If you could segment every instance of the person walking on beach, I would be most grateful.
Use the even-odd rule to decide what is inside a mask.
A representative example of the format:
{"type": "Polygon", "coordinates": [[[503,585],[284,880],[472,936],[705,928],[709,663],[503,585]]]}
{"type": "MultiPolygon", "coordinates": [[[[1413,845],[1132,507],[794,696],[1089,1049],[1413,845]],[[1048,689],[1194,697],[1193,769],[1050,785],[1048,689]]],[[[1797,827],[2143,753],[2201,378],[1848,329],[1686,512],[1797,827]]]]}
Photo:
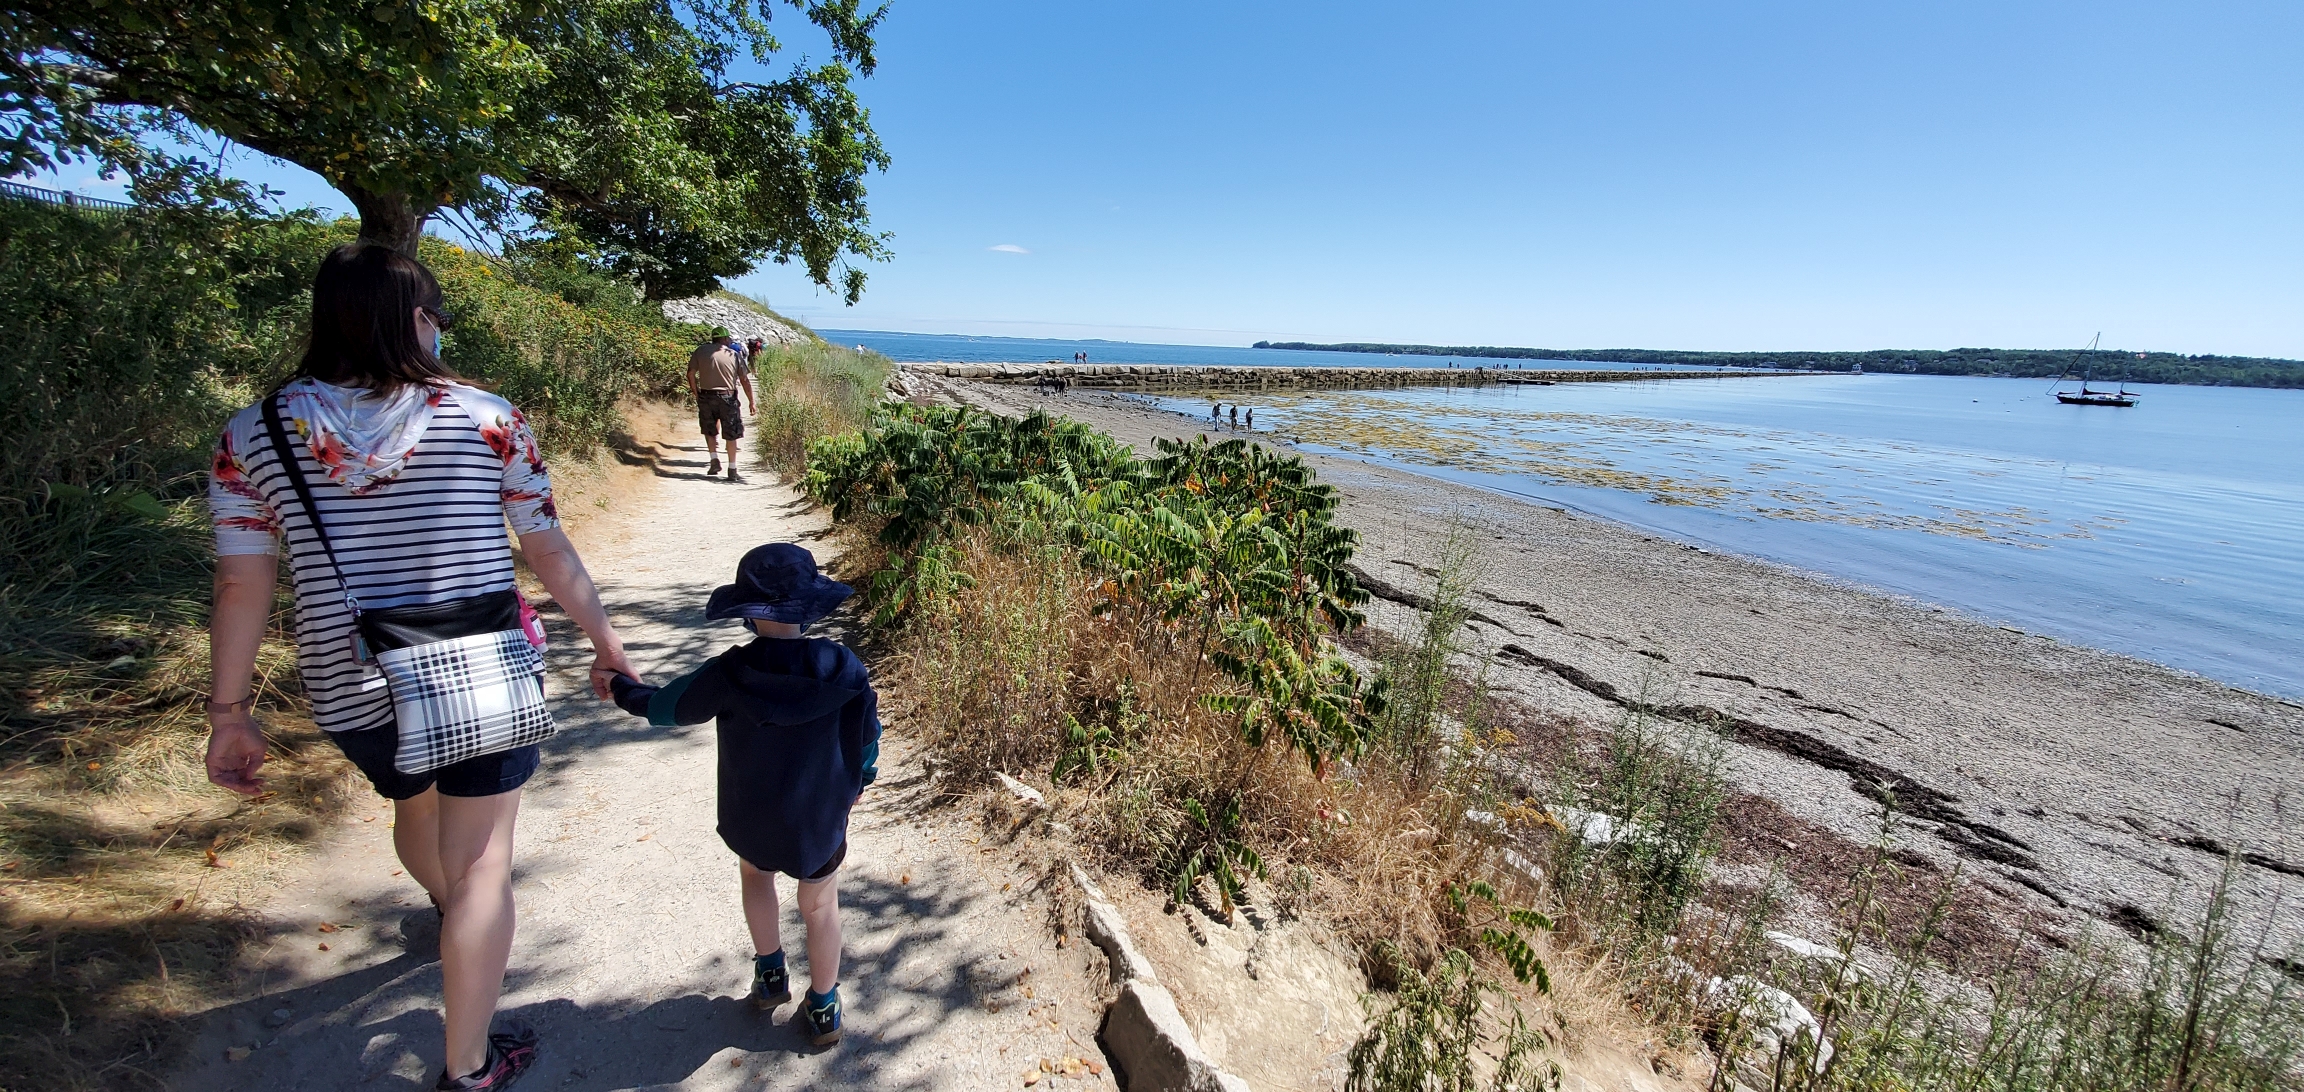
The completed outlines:
{"type": "Polygon", "coordinates": [[[1230,423],[1230,427],[1236,431],[1240,424],[1240,407],[1235,404],[1230,407],[1229,411],[1230,423]]]}
{"type": "Polygon", "coordinates": [[[881,727],[867,668],[849,648],[832,640],[804,638],[805,629],[851,595],[852,588],[821,575],[810,552],[792,543],[756,547],[741,560],[735,581],[713,591],[704,610],[707,620],[740,619],[755,636],[658,689],[621,677],[611,683],[619,707],[658,726],[688,725],[716,718],[718,745],[718,833],[738,859],[743,909],[754,947],[751,1002],[768,1011],[791,999],[775,873],[797,880],[797,900],[805,928],[810,984],[799,1013],[814,1044],[829,1045],[842,1036],[842,1008],[838,992],[841,944],[836,875],[846,856],[849,810],[875,777],[881,727]]]}
{"type": "Polygon", "coordinates": [[[1252,407],[1247,410],[1245,418],[1245,423],[1248,430],[1254,431],[1254,410],[1252,407]]]}
{"type": "Polygon", "coordinates": [[[720,474],[722,463],[714,444],[724,439],[727,457],[727,477],[730,482],[742,482],[737,463],[738,442],[744,434],[743,415],[737,410],[736,391],[741,388],[747,413],[757,411],[750,370],[734,347],[731,333],[724,327],[714,327],[709,339],[693,352],[685,374],[692,393],[697,401],[700,427],[711,459],[707,476],[720,474]]]}
{"type": "Polygon", "coordinates": [[[1222,408],[1222,404],[1217,402],[1212,402],[1210,417],[1211,421],[1220,421],[1222,408]]]}
{"type": "MultiPolygon", "coordinates": [[[[281,388],[229,418],[213,457],[208,492],[217,549],[205,766],[212,783],[251,797],[264,791],[265,736],[252,715],[254,667],[273,606],[280,542],[287,544],[295,602],[298,669],[317,725],[393,807],[395,854],[438,911],[445,1062],[438,1090],[500,1089],[516,1078],[538,1057],[538,1036],[516,1020],[490,1033],[515,931],[510,861],[522,788],[539,766],[539,747],[532,743],[431,766],[409,760],[408,711],[367,654],[376,617],[401,608],[433,607],[460,613],[488,606],[488,624],[505,623],[495,650],[505,664],[532,660],[542,632],[517,594],[505,527],[508,521],[528,565],[592,643],[594,692],[607,698],[609,677],[635,675],[584,565],[560,528],[545,467],[523,415],[503,399],[462,382],[439,360],[440,333],[451,324],[438,283],[423,265],[386,247],[353,243],[328,253],[314,281],[309,341],[296,374],[281,388]]],[[[522,738],[550,733],[539,690],[522,738]]],[[[439,709],[417,702],[417,731],[439,709]]]]}

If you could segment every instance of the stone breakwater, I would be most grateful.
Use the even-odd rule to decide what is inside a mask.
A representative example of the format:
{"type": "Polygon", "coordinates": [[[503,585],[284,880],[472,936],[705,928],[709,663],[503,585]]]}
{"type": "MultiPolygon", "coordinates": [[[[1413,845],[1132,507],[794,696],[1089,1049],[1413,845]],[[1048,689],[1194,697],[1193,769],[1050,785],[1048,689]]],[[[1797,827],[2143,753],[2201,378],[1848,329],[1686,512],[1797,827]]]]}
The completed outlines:
{"type": "Polygon", "coordinates": [[[1639,381],[1810,374],[1778,371],[1672,371],[1548,369],[1300,367],[1275,366],[982,363],[906,363],[899,370],[912,374],[1010,384],[1036,384],[1058,381],[1070,386],[1117,390],[1304,389],[1347,389],[1639,381]]]}

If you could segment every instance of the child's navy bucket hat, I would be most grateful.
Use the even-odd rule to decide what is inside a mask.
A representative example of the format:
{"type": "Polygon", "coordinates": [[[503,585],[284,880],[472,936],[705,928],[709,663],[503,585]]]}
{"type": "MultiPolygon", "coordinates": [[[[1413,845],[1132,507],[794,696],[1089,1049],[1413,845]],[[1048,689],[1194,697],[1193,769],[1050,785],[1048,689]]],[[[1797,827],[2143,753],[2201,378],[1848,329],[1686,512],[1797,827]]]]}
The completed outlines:
{"type": "Polygon", "coordinates": [[[804,625],[822,618],[854,593],[851,587],[820,574],[812,553],[791,543],[773,543],[754,548],[741,560],[735,582],[715,589],[707,602],[706,619],[746,618],[804,625]]]}

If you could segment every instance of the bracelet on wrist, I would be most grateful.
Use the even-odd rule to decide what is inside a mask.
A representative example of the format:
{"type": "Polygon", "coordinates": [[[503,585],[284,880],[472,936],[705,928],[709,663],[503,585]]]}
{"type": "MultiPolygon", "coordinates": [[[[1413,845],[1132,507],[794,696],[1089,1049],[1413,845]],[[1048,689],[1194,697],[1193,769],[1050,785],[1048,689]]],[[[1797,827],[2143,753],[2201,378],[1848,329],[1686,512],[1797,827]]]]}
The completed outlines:
{"type": "Polygon", "coordinates": [[[211,694],[205,701],[206,712],[211,715],[229,714],[236,711],[251,711],[256,696],[252,694],[245,698],[230,702],[222,702],[215,700],[211,694]]]}

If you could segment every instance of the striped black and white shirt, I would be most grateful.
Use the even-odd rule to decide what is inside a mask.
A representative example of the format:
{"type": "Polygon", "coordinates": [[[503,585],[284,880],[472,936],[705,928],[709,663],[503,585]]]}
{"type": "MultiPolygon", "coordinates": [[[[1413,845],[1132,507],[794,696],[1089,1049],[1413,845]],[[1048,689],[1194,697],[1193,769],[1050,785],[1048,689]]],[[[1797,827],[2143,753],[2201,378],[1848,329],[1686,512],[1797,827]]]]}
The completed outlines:
{"type": "MultiPolygon", "coordinates": [[[[316,425],[364,392],[301,379],[285,389],[284,422],[332,544],[362,610],[434,604],[515,587],[506,526],[521,535],[559,526],[546,470],[528,424],[507,401],[476,388],[454,383],[431,394],[430,420],[396,472],[381,481],[364,474],[358,493],[341,485],[346,461],[359,462],[364,453],[347,451],[341,438],[316,425]]],[[[331,731],[366,729],[390,723],[392,707],[382,674],[357,662],[352,645],[353,621],[338,577],[284,471],[263,424],[260,403],[234,414],[219,441],[208,486],[218,555],[275,554],[283,537],[288,545],[297,620],[298,665],[319,727],[331,731]]]]}

